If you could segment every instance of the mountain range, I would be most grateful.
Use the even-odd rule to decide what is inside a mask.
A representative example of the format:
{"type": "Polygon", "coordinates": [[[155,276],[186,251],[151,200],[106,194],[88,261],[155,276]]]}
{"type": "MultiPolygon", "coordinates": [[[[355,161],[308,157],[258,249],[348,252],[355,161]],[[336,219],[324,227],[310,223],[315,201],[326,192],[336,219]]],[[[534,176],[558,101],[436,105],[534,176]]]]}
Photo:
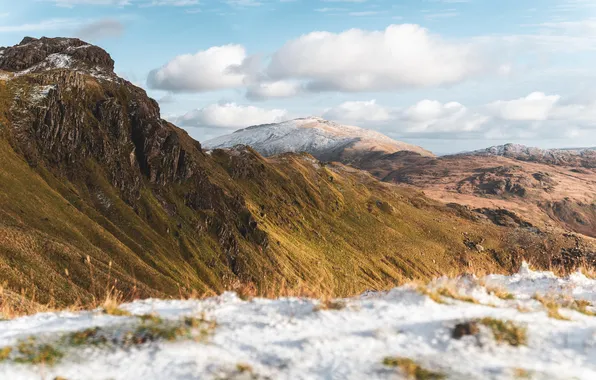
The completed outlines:
{"type": "Polygon", "coordinates": [[[265,156],[287,152],[304,151],[322,160],[334,160],[366,170],[382,181],[400,184],[423,190],[427,196],[444,203],[458,204],[491,216],[501,224],[518,224],[521,219],[526,225],[533,225],[543,230],[554,228],[566,232],[577,233],[590,237],[596,237],[596,171],[596,149],[552,149],[546,150],[514,144],[508,144],[460,154],[437,157],[419,147],[398,142],[378,133],[341,125],[320,119],[311,118],[248,128],[205,142],[205,147],[232,147],[238,144],[249,145],[265,156]],[[305,136],[329,135],[327,125],[332,125],[336,142],[348,135],[350,139],[349,155],[337,148],[342,143],[309,145],[310,142],[319,140],[305,136]],[[495,217],[495,210],[507,210],[511,215],[495,217]],[[294,138],[300,134],[303,138],[294,138]]]}
{"type": "Polygon", "coordinates": [[[571,209],[586,214],[591,206],[581,206],[573,195],[549,190],[563,187],[563,180],[591,187],[594,173],[588,166],[564,168],[552,179],[546,163],[528,163],[501,156],[499,166],[521,166],[521,176],[531,175],[540,187],[531,187],[506,170],[479,172],[480,161],[495,166],[497,160],[480,155],[436,158],[427,150],[391,140],[381,134],[312,118],[248,128],[226,137],[199,144],[183,130],[161,118],[158,103],[148,97],[145,91],[114,74],[114,60],[103,49],[74,38],[25,38],[19,45],[0,49],[0,278],[3,282],[3,297],[23,302],[55,302],[60,305],[90,302],[112,286],[130,297],[175,297],[192,292],[209,294],[248,285],[261,294],[304,286],[323,288],[333,295],[351,295],[371,289],[384,289],[413,278],[427,279],[446,273],[473,269],[509,273],[526,257],[543,267],[558,263],[571,266],[591,255],[594,243],[578,225],[593,226],[591,217],[574,224],[567,217],[549,229],[520,212],[485,205],[477,207],[440,198],[452,190],[434,190],[444,184],[444,169],[458,178],[469,170],[479,177],[461,192],[473,200],[524,199],[520,186],[546,194],[571,197],[571,209]],[[461,171],[453,163],[473,162],[461,171]],[[485,185],[493,176],[497,184],[485,185]]]}

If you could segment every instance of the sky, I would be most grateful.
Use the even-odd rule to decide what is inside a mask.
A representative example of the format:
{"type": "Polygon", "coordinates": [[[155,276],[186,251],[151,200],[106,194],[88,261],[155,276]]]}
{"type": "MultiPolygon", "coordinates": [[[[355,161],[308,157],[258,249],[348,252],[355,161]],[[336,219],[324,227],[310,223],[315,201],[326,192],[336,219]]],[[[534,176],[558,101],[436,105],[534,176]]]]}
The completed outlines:
{"type": "Polygon", "coordinates": [[[317,116],[345,124],[374,129],[396,139],[416,144],[441,154],[482,148],[511,142],[544,148],[596,146],[596,0],[171,0],[0,0],[0,47],[18,44],[24,36],[75,36],[105,48],[116,61],[116,73],[143,88],[159,102],[163,117],[186,129],[195,138],[202,141],[252,125],[310,116],[317,116]]]}

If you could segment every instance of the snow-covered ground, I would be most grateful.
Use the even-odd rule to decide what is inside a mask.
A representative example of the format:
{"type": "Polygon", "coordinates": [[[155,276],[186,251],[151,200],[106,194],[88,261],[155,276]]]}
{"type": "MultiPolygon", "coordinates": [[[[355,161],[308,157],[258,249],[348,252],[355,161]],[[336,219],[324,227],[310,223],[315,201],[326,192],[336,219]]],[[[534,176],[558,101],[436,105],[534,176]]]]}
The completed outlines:
{"type": "Polygon", "coordinates": [[[596,302],[596,282],[578,273],[561,279],[548,272],[534,272],[523,266],[518,274],[511,276],[488,276],[482,279],[462,278],[456,280],[440,279],[427,286],[425,293],[411,285],[380,293],[370,293],[335,304],[329,309],[318,307],[319,301],[299,298],[241,300],[231,292],[211,299],[183,301],[146,300],[123,305],[133,316],[113,316],[94,311],[75,313],[47,313],[0,322],[0,358],[4,347],[13,347],[13,351],[0,365],[0,379],[118,379],[374,379],[405,378],[401,369],[383,365],[386,357],[410,358],[422,367],[452,379],[596,379],[596,317],[586,315],[595,310],[588,306],[584,313],[564,308],[559,311],[563,320],[549,316],[543,304],[532,298],[537,294],[596,302]],[[125,344],[127,332],[144,323],[138,316],[152,313],[173,324],[185,316],[199,316],[218,325],[209,328],[210,333],[199,340],[181,336],[178,340],[125,344]],[[522,330],[527,328],[527,343],[517,346],[497,342],[489,328],[480,323],[478,334],[456,339],[451,336],[457,324],[487,317],[512,322],[522,330]],[[54,366],[15,362],[19,344],[31,336],[36,337],[35,344],[48,344],[65,354],[54,366]],[[95,327],[108,341],[66,344],[72,333],[95,327]],[[458,289],[460,295],[473,298],[477,303],[461,301],[444,295],[440,298],[423,295],[445,288],[458,289]]]}

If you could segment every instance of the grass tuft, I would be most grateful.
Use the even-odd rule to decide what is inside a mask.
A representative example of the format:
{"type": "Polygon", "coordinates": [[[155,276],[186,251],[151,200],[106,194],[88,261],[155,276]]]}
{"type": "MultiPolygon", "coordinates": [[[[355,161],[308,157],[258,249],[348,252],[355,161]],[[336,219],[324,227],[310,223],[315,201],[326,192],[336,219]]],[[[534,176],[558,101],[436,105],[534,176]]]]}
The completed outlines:
{"type": "Polygon", "coordinates": [[[487,287],[486,289],[488,293],[497,297],[503,300],[514,300],[515,296],[511,293],[501,287],[487,287]]]}
{"type": "Polygon", "coordinates": [[[52,366],[58,362],[63,357],[63,353],[55,347],[49,344],[37,344],[35,338],[31,337],[29,339],[21,341],[17,344],[17,349],[16,356],[14,359],[15,362],[25,364],[42,364],[52,366]]]}
{"type": "Polygon", "coordinates": [[[539,294],[535,294],[532,299],[539,301],[545,307],[549,317],[553,318],[558,320],[569,321],[570,319],[560,314],[560,310],[561,304],[553,297],[543,296],[539,294]]]}
{"type": "Polygon", "coordinates": [[[12,352],[12,347],[3,347],[5,348],[0,348],[0,362],[7,360],[12,352]]]}
{"type": "Polygon", "coordinates": [[[510,321],[504,321],[493,318],[487,317],[480,320],[479,322],[491,330],[496,341],[501,343],[502,342],[506,343],[512,346],[519,346],[527,344],[527,330],[525,327],[519,326],[510,321]]]}
{"type": "Polygon", "coordinates": [[[102,305],[103,311],[106,314],[114,316],[130,316],[131,314],[127,311],[120,308],[122,301],[122,296],[120,292],[114,291],[107,291],[106,295],[102,305]]]}
{"type": "Polygon", "coordinates": [[[315,305],[314,311],[331,310],[341,310],[346,308],[347,306],[346,302],[341,300],[324,299],[320,301],[320,302],[316,307],[315,305]]]}
{"type": "Polygon", "coordinates": [[[480,303],[475,299],[473,297],[460,294],[457,290],[450,288],[446,287],[442,287],[436,290],[436,291],[439,295],[464,302],[465,302],[477,304],[480,303]]]}
{"type": "Polygon", "coordinates": [[[399,357],[386,357],[383,361],[383,365],[394,368],[398,368],[408,379],[421,380],[432,380],[443,379],[446,377],[443,373],[431,371],[424,368],[411,359],[407,358],[399,357]]]}
{"type": "Polygon", "coordinates": [[[88,329],[72,333],[67,337],[66,342],[73,346],[92,345],[102,345],[107,343],[107,338],[102,334],[102,330],[98,327],[88,329]]]}

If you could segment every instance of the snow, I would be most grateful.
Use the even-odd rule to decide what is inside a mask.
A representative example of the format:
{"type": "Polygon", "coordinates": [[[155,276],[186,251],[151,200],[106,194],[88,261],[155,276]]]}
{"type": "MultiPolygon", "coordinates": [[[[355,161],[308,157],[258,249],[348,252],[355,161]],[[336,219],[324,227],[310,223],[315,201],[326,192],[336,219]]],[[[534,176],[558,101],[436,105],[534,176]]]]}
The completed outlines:
{"type": "Polygon", "coordinates": [[[239,130],[231,134],[215,138],[202,143],[205,149],[231,148],[237,145],[247,145],[252,147],[260,153],[267,156],[290,152],[296,153],[305,152],[318,156],[333,154],[343,149],[354,147],[358,144],[357,149],[371,151],[376,150],[391,153],[403,150],[409,150],[418,152],[422,154],[430,154],[421,148],[394,140],[378,132],[357,127],[339,124],[316,117],[310,117],[291,120],[275,124],[269,124],[254,126],[239,130]]]}
{"type": "Polygon", "coordinates": [[[34,103],[38,103],[40,102],[48,96],[51,90],[55,90],[57,86],[53,85],[47,85],[43,86],[39,86],[35,88],[31,91],[30,97],[31,99],[34,103]]]}
{"type": "MultiPolygon", "coordinates": [[[[568,310],[561,311],[570,321],[550,318],[540,303],[531,297],[536,293],[566,296],[596,301],[596,282],[578,273],[561,279],[549,272],[534,272],[525,265],[513,276],[491,275],[481,279],[466,277],[455,279],[440,278],[428,285],[427,290],[455,285],[461,294],[472,295],[479,303],[471,303],[445,298],[446,303],[437,303],[411,285],[379,293],[371,292],[345,300],[346,307],[340,310],[315,310],[320,301],[296,298],[240,300],[233,292],[205,300],[144,300],[121,306],[135,315],[155,313],[168,320],[175,320],[183,316],[204,314],[205,318],[218,322],[208,341],[179,340],[174,342],[155,342],[127,348],[91,346],[65,348],[65,357],[53,367],[0,362],[0,379],[30,379],[62,377],[68,379],[239,379],[260,378],[283,379],[382,379],[399,378],[397,369],[385,367],[382,362],[386,356],[408,357],[428,369],[445,373],[450,379],[512,379],[520,369],[532,374],[532,379],[596,379],[596,318],[568,310]],[[453,327],[458,323],[488,316],[511,321],[528,329],[528,345],[516,347],[496,342],[487,328],[483,327],[478,337],[468,336],[456,341],[451,336],[453,327]],[[515,299],[502,300],[488,290],[499,286],[515,295],[515,299]],[[239,370],[239,364],[250,366],[254,377],[239,370]]],[[[13,345],[32,334],[47,342],[58,342],[64,334],[97,326],[108,331],[120,331],[123,325],[139,323],[137,317],[114,317],[96,311],[80,312],[46,313],[0,322],[0,347],[13,345]]]]}
{"type": "Polygon", "coordinates": [[[57,54],[52,54],[48,56],[45,60],[50,66],[50,68],[60,69],[65,68],[70,68],[72,64],[72,57],[68,55],[64,54],[56,53],[57,54]]]}
{"type": "Polygon", "coordinates": [[[506,144],[504,145],[493,146],[485,149],[464,153],[463,154],[500,156],[527,157],[551,157],[555,158],[563,156],[582,156],[595,150],[595,148],[583,148],[561,149],[542,149],[534,147],[530,147],[519,144],[506,144]]]}

